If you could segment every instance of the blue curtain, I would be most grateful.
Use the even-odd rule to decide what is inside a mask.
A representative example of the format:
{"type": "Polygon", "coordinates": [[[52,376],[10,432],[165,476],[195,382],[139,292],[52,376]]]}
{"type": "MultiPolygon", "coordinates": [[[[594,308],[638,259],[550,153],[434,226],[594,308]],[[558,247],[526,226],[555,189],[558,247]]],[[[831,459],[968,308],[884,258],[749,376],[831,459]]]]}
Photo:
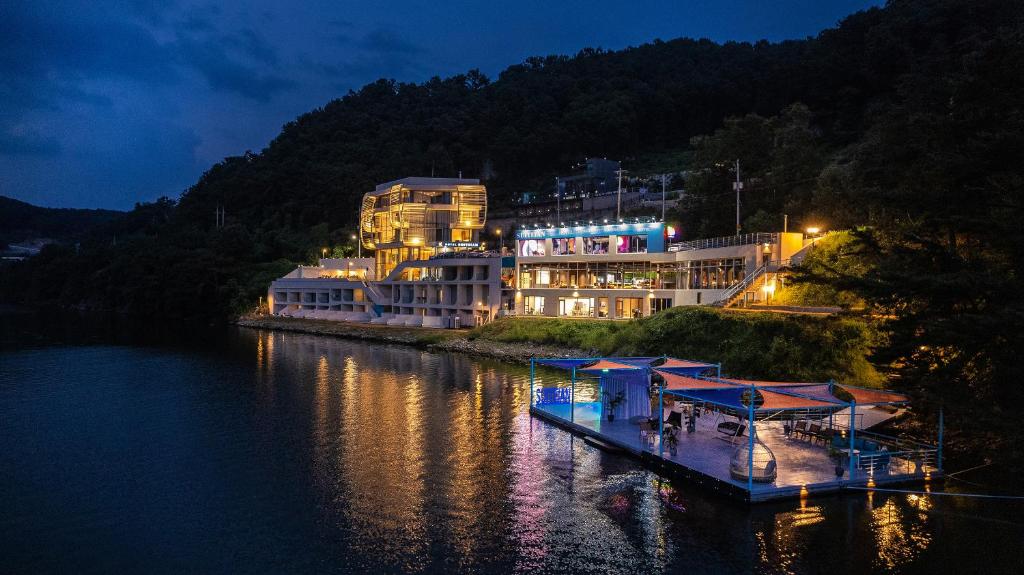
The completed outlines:
{"type": "Polygon", "coordinates": [[[637,416],[650,417],[651,411],[649,388],[649,375],[643,370],[638,370],[625,375],[609,374],[601,376],[602,391],[607,394],[602,397],[606,406],[609,399],[614,397],[621,391],[626,401],[617,406],[614,413],[616,418],[624,418],[628,419],[637,416]]]}

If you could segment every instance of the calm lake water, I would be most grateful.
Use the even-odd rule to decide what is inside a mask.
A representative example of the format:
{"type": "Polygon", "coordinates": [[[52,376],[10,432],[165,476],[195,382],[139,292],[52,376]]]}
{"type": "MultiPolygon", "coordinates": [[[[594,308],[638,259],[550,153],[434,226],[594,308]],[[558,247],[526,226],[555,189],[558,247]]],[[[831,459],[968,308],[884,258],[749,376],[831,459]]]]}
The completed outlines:
{"type": "MultiPolygon", "coordinates": [[[[602,453],[564,431],[528,416],[528,370],[466,356],[431,354],[416,349],[302,335],[234,329],[182,329],[23,316],[0,317],[0,572],[297,572],[532,572],[715,573],[1020,572],[1024,563],[1024,502],[891,494],[833,497],[750,508],[712,496],[688,484],[663,481],[628,457],[602,453]]],[[[946,490],[967,488],[949,481],[946,490]]]]}

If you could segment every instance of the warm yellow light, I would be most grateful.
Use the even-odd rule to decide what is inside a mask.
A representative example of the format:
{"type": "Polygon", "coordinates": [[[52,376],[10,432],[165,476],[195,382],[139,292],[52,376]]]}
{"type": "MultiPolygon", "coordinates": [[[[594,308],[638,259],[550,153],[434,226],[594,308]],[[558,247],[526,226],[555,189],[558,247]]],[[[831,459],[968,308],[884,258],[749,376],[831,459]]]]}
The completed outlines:
{"type": "Polygon", "coordinates": [[[573,293],[572,291],[572,296],[574,297],[578,297],[579,295],[578,291],[574,291],[573,293]]]}
{"type": "Polygon", "coordinates": [[[763,286],[762,289],[766,294],[773,294],[776,288],[776,286],[774,282],[770,283],[768,283],[763,286]]]}
{"type": "Polygon", "coordinates": [[[471,220],[465,220],[464,223],[465,226],[471,226],[472,224],[471,220]]]}
{"type": "Polygon", "coordinates": [[[821,231],[819,227],[809,227],[805,230],[808,234],[813,235],[817,234],[821,231]]]}

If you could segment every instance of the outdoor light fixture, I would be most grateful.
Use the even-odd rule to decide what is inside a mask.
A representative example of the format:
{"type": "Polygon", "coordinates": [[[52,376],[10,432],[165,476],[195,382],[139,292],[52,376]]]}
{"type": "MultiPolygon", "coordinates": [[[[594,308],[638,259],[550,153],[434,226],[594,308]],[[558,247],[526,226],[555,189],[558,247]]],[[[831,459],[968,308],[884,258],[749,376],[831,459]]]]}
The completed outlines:
{"type": "Polygon", "coordinates": [[[817,227],[807,227],[806,232],[810,235],[815,235],[819,233],[821,228],[817,227]]]}

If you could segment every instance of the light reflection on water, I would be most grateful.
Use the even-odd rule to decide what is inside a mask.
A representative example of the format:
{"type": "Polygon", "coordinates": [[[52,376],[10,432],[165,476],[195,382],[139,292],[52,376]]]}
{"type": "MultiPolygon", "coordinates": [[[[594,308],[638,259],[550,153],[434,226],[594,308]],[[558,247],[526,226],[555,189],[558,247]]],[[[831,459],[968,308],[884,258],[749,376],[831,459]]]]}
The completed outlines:
{"type": "Polygon", "coordinates": [[[9,472],[0,475],[0,551],[14,571],[65,570],[432,572],[634,572],[666,570],[693,572],[834,573],[965,568],[984,556],[990,572],[1019,562],[1023,528],[1013,521],[987,521],[995,511],[984,504],[901,494],[801,500],[751,509],[713,497],[694,486],[662,480],[627,457],[602,453],[569,434],[527,415],[529,369],[461,356],[286,333],[235,331],[200,349],[179,347],[58,346],[0,352],[0,465],[9,472]]]}

